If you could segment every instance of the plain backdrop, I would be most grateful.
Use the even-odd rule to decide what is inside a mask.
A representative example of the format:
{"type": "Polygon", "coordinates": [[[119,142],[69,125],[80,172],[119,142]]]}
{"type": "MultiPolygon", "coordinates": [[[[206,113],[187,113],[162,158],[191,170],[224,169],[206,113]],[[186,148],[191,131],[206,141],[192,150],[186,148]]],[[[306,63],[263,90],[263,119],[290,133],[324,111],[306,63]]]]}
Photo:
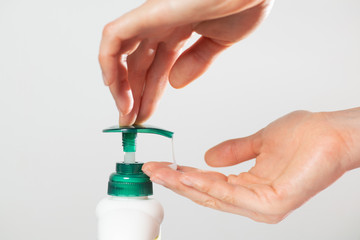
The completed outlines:
{"type": "MultiPolygon", "coordinates": [[[[115,163],[121,159],[121,135],[103,134],[100,130],[117,123],[118,116],[112,97],[103,85],[97,60],[98,48],[103,25],[142,3],[138,0],[68,0],[56,1],[34,0],[0,0],[0,216],[0,240],[29,239],[33,240],[96,239],[96,219],[94,213],[97,202],[106,195],[108,175],[114,171],[115,163]]],[[[306,0],[300,1],[278,0],[266,21],[253,35],[224,52],[204,75],[184,89],[178,90],[168,88],[155,114],[147,123],[175,131],[176,158],[179,164],[211,169],[204,163],[203,156],[207,149],[224,140],[252,134],[283,115],[295,110],[330,111],[359,106],[360,72],[360,0],[306,0]]],[[[200,206],[160,186],[155,186],[155,197],[164,204],[165,218],[162,227],[164,240],[199,239],[245,239],[249,240],[272,239],[350,239],[360,239],[360,170],[353,170],[291,214],[288,218],[276,225],[258,223],[244,217],[220,212],[200,206]]],[[[143,161],[171,161],[171,141],[152,135],[143,135],[138,139],[138,158],[143,161]]],[[[251,161],[237,166],[219,169],[223,173],[237,173],[248,170],[255,162],[251,161]]]]}

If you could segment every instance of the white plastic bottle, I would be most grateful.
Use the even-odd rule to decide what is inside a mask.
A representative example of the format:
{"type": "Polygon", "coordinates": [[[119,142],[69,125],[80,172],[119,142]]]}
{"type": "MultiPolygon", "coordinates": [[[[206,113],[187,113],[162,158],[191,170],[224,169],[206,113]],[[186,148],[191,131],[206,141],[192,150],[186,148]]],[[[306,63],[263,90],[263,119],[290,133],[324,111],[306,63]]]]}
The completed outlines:
{"type": "Polygon", "coordinates": [[[100,201],[97,207],[96,213],[98,220],[98,240],[161,240],[160,227],[164,214],[163,208],[158,200],[149,197],[152,193],[152,184],[147,176],[141,171],[142,163],[117,163],[117,171],[110,176],[108,192],[109,196],[100,201]]]}
{"type": "Polygon", "coordinates": [[[161,205],[157,200],[144,197],[132,197],[128,198],[122,197],[109,197],[104,199],[98,204],[97,211],[97,215],[99,220],[98,227],[98,240],[117,240],[121,239],[136,240],[161,240],[160,231],[160,227],[163,217],[163,209],[161,205]]]}

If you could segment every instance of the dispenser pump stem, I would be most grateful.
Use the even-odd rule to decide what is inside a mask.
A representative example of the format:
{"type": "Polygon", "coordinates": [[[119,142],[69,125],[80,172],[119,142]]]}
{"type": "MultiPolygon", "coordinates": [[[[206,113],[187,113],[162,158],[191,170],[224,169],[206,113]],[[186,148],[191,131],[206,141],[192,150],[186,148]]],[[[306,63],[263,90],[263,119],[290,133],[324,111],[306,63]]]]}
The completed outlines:
{"type": "Polygon", "coordinates": [[[126,152],[136,152],[136,141],[137,133],[122,132],[122,139],[123,151],[126,152]]]}
{"type": "Polygon", "coordinates": [[[122,142],[124,154],[124,163],[135,163],[136,142],[137,133],[130,133],[122,132],[122,142]]]}
{"type": "Polygon", "coordinates": [[[125,152],[124,155],[124,163],[128,164],[133,163],[135,163],[135,152],[125,152]]]}
{"type": "Polygon", "coordinates": [[[122,134],[122,141],[124,156],[124,163],[128,164],[133,163],[135,163],[136,141],[137,133],[147,133],[160,135],[168,138],[172,138],[173,136],[173,132],[162,129],[156,127],[145,125],[147,126],[141,125],[135,125],[131,126],[116,126],[106,129],[103,130],[103,132],[121,132],[122,134]]]}

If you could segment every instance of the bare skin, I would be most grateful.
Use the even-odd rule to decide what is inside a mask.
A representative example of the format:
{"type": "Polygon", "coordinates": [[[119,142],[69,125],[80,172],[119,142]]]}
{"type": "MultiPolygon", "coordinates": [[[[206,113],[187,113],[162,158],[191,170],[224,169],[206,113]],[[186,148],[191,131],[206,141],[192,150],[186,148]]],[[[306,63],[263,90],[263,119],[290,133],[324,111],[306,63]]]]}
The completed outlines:
{"type": "Polygon", "coordinates": [[[269,223],[277,223],[316,194],[330,185],[346,172],[360,166],[360,108],[343,111],[323,113],[313,113],[302,111],[293,112],[275,121],[255,134],[248,137],[230,140],[222,143],[210,149],[205,155],[205,159],[208,165],[215,167],[232,166],[256,157],[256,165],[248,171],[235,175],[226,176],[217,172],[204,171],[193,168],[182,166],[176,171],[168,167],[168,163],[151,162],[144,165],[143,169],[145,173],[151,176],[151,180],[164,186],[190,199],[199,204],[216,209],[245,216],[257,221],[269,223]]]}
{"type": "MultiPolygon", "coordinates": [[[[232,166],[256,157],[256,165],[247,172],[226,176],[218,172],[211,172],[183,166],[175,170],[168,167],[169,163],[146,163],[142,169],[156,182],[204,206],[249,217],[257,221],[269,223],[277,223],[313,196],[330,185],[347,171],[360,167],[360,107],[343,111],[322,113],[313,113],[302,111],[294,112],[275,121],[252,136],[227,141],[216,146],[208,151],[205,156],[206,162],[212,167],[232,166]]],[[[217,55],[235,43],[249,35],[263,21],[271,7],[273,0],[149,0],[141,6],[122,16],[105,26],[99,54],[99,58],[105,85],[109,86],[120,114],[119,121],[121,126],[145,122],[154,112],[168,81],[174,88],[182,88],[205,72],[217,55]],[[194,31],[202,36],[195,44],[181,53],[181,48],[194,31]]]]}
{"type": "Polygon", "coordinates": [[[269,11],[272,1],[268,0],[206,0],[202,1],[184,0],[149,0],[141,6],[111,22],[105,26],[99,52],[99,61],[102,69],[104,82],[110,89],[120,114],[119,121],[121,125],[130,125],[146,121],[154,112],[168,82],[175,88],[182,88],[198,77],[206,70],[217,55],[224,50],[247,36],[261,23],[269,11]],[[181,49],[193,32],[202,35],[196,43],[180,55],[181,49]]]}

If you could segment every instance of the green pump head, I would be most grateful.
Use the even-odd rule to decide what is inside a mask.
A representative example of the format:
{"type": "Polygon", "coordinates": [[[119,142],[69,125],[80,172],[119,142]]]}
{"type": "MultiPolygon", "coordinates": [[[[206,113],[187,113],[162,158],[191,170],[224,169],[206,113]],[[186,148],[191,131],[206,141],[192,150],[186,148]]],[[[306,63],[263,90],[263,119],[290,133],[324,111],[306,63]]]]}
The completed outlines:
{"type": "Polygon", "coordinates": [[[121,132],[122,134],[123,151],[125,152],[124,158],[124,162],[118,163],[116,165],[116,172],[110,175],[108,186],[108,195],[115,196],[129,197],[144,196],[148,196],[153,194],[152,183],[147,175],[143,173],[142,168],[143,163],[139,163],[135,161],[136,141],[137,133],[146,133],[155,134],[170,138],[173,138],[173,132],[151,126],[137,125],[125,126],[124,127],[118,126],[111,127],[102,131],[105,132],[121,132]]]}

